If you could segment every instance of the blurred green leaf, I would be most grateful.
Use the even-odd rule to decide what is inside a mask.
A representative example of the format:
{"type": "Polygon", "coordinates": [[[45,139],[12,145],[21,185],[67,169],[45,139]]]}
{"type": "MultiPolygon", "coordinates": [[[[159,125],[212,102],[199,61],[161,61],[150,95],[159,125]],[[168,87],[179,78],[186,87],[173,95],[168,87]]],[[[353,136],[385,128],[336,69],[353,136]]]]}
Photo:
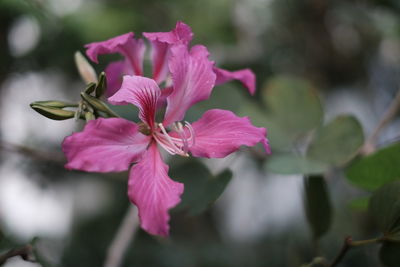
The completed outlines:
{"type": "Polygon", "coordinates": [[[369,190],[374,190],[385,184],[400,178],[400,142],[382,149],[373,154],[360,159],[351,164],[346,170],[346,176],[351,182],[360,187],[369,190]]]}
{"type": "Polygon", "coordinates": [[[265,166],[267,171],[270,171],[274,173],[281,174],[320,174],[326,171],[329,166],[325,163],[310,159],[304,157],[291,154],[286,154],[280,153],[282,154],[272,154],[268,159],[265,166]]]}
{"type": "Polygon", "coordinates": [[[267,130],[267,136],[270,142],[270,147],[271,145],[272,150],[288,150],[291,146],[293,141],[289,133],[283,130],[274,120],[269,117],[267,113],[254,103],[246,102],[238,113],[242,116],[248,116],[251,120],[253,124],[259,127],[265,127],[267,130]]]}
{"type": "Polygon", "coordinates": [[[380,249],[379,253],[379,257],[383,264],[387,267],[398,267],[400,262],[400,244],[398,243],[388,242],[384,242],[380,249]]]}
{"type": "Polygon", "coordinates": [[[263,98],[269,114],[272,118],[280,127],[294,138],[298,137],[317,127],[321,124],[323,116],[323,112],[321,104],[317,94],[313,87],[305,80],[300,78],[289,76],[278,76],[269,81],[263,91],[263,98]]]}
{"type": "Polygon", "coordinates": [[[356,155],[358,150],[364,142],[364,137],[361,125],[355,117],[348,115],[341,115],[319,129],[308,147],[307,156],[312,159],[327,163],[334,166],[341,165],[347,162],[356,155]]]}
{"type": "Polygon", "coordinates": [[[185,190],[183,194],[181,203],[174,209],[177,210],[187,209],[189,215],[193,216],[201,213],[207,209],[209,205],[216,201],[223,192],[231,179],[232,173],[228,170],[223,171],[222,173],[214,177],[205,166],[198,162],[193,161],[183,166],[171,174],[172,177],[177,177],[179,182],[183,182],[185,186],[185,190]]]}
{"type": "Polygon", "coordinates": [[[382,187],[373,194],[369,203],[369,210],[380,231],[384,234],[385,239],[395,241],[400,241],[400,181],[395,181],[382,187]]]}
{"type": "Polygon", "coordinates": [[[357,198],[350,201],[349,203],[349,207],[354,210],[357,211],[366,211],[368,208],[368,204],[370,200],[370,197],[360,197],[362,198],[357,198]]]}
{"type": "Polygon", "coordinates": [[[330,201],[329,193],[324,178],[321,176],[311,176],[304,178],[304,203],[306,214],[307,219],[312,231],[314,239],[318,239],[328,231],[331,224],[332,218],[332,209],[330,201]]]}

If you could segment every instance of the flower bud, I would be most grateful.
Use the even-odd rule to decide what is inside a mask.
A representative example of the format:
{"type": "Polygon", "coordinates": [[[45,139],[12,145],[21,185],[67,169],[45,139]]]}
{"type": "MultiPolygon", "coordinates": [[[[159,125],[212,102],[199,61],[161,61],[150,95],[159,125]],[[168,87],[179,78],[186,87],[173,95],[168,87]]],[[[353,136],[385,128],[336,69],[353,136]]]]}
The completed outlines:
{"type": "Polygon", "coordinates": [[[64,120],[72,118],[74,118],[75,114],[75,112],[74,111],[59,109],[61,108],[49,107],[43,106],[31,103],[31,108],[33,109],[42,115],[50,119],[57,120],[64,120]]]}
{"type": "Polygon", "coordinates": [[[97,83],[97,76],[95,71],[93,68],[82,54],[78,51],[77,51],[74,56],[76,65],[78,69],[78,71],[83,80],[87,83],[91,83],[92,82],[97,83]]]}

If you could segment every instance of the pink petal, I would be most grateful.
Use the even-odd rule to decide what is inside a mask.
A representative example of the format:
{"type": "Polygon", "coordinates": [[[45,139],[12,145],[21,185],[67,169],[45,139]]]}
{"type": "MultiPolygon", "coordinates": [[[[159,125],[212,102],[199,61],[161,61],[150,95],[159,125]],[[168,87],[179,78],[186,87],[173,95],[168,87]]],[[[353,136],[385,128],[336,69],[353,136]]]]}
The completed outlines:
{"type": "Polygon", "coordinates": [[[168,65],[169,49],[170,45],[177,44],[182,44],[186,45],[192,40],[193,34],[190,27],[182,22],[177,22],[175,29],[169,32],[142,33],[151,42],[152,50],[151,55],[153,66],[153,78],[158,84],[162,82],[166,77],[168,73],[168,65]]]}
{"type": "Polygon", "coordinates": [[[213,63],[208,58],[209,54],[207,50],[204,46],[199,45],[192,47],[190,54],[184,45],[176,45],[171,48],[171,58],[169,62],[169,67],[172,75],[173,83],[173,91],[167,98],[167,107],[164,121],[164,125],[169,125],[169,124],[183,119],[186,111],[189,107],[198,102],[209,98],[213,87],[215,83],[216,76],[212,69],[213,63]]]}
{"type": "Polygon", "coordinates": [[[215,67],[214,68],[214,72],[215,72],[217,76],[216,81],[216,85],[219,85],[232,80],[237,80],[241,82],[248,90],[252,96],[255,92],[256,88],[256,79],[254,73],[249,69],[245,69],[231,72],[226,70],[215,67]]]}
{"type": "Polygon", "coordinates": [[[152,129],[154,128],[156,108],[158,99],[161,93],[160,89],[154,80],[145,77],[137,76],[127,76],[129,75],[123,77],[122,87],[111,97],[107,100],[114,105],[128,104],[129,103],[133,104],[139,108],[139,117],[142,121],[147,123],[152,129]]]}
{"type": "Polygon", "coordinates": [[[87,49],[86,53],[89,58],[96,63],[98,63],[98,55],[107,54],[119,53],[125,57],[130,64],[133,72],[136,75],[143,75],[143,60],[145,49],[144,43],[142,39],[134,40],[134,34],[132,32],[109,39],[105,41],[100,42],[96,42],[85,45],[87,49]]]}
{"type": "Polygon", "coordinates": [[[99,118],[99,119],[88,122],[82,132],[75,133],[65,138],[63,143],[62,148],[69,162],[64,166],[68,169],[73,169],[94,172],[114,172],[127,170],[131,163],[138,161],[147,147],[150,141],[150,137],[142,134],[138,131],[138,127],[135,123],[119,118],[108,118],[110,119],[99,118]]]}
{"type": "Polygon", "coordinates": [[[260,142],[262,143],[267,153],[271,153],[266,135],[266,129],[253,126],[248,117],[238,117],[231,111],[216,109],[206,111],[201,118],[192,124],[195,134],[195,144],[189,148],[190,152],[195,156],[199,157],[216,158],[222,158],[239,149],[241,145],[253,146],[260,142]]]}
{"type": "Polygon", "coordinates": [[[128,195],[131,201],[138,207],[141,227],[148,232],[155,235],[167,236],[169,233],[169,221],[170,217],[167,211],[175,206],[181,201],[180,197],[184,189],[184,184],[171,180],[168,176],[168,165],[165,164],[162,159],[156,143],[153,142],[139,163],[131,168],[128,186],[128,195]]]}
{"type": "Polygon", "coordinates": [[[111,96],[120,89],[122,82],[122,78],[123,76],[128,74],[132,74],[127,67],[127,62],[125,61],[118,61],[110,63],[105,70],[107,82],[106,97],[110,97],[111,96]]]}

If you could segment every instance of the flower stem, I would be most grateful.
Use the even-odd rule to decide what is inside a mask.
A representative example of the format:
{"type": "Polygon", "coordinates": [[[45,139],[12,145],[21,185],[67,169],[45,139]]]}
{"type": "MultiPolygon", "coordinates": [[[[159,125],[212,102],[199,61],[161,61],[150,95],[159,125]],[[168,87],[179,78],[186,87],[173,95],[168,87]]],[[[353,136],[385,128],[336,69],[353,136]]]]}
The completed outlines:
{"type": "Polygon", "coordinates": [[[379,134],[395,116],[400,108],[400,87],[395,97],[384,114],[376,127],[370,136],[368,137],[360,151],[361,154],[366,155],[373,153],[376,149],[376,141],[379,134]]]}
{"type": "Polygon", "coordinates": [[[31,256],[33,248],[30,244],[29,244],[19,248],[10,250],[4,254],[0,255],[0,265],[2,265],[10,258],[17,256],[19,256],[26,261],[32,261],[33,263],[33,259],[31,259],[32,255],[31,256]]]}
{"type": "Polygon", "coordinates": [[[379,243],[383,241],[384,239],[383,237],[365,240],[357,241],[353,241],[351,236],[347,236],[344,241],[341,249],[339,252],[339,253],[333,261],[329,266],[329,267],[333,267],[337,266],[337,264],[341,262],[341,261],[347,253],[351,248],[375,243],[379,243]]]}
{"type": "Polygon", "coordinates": [[[117,267],[121,265],[124,255],[129,246],[132,241],[137,230],[139,225],[138,214],[136,206],[130,205],[126,214],[114,238],[109,247],[104,265],[104,267],[117,267]]]}

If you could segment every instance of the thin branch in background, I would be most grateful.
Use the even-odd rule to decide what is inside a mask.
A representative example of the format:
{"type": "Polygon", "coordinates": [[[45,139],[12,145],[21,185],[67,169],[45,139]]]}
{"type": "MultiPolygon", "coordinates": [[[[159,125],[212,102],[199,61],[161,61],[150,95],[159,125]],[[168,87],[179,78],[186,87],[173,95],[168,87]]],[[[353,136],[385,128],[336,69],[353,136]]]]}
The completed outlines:
{"type": "Polygon", "coordinates": [[[344,257],[351,248],[357,247],[370,244],[374,244],[383,242],[385,239],[385,237],[376,238],[372,239],[357,241],[353,241],[351,236],[347,236],[344,240],[343,245],[339,253],[333,261],[329,266],[330,267],[334,267],[342,261],[344,257]]]}
{"type": "Polygon", "coordinates": [[[126,214],[112,242],[109,247],[104,265],[104,267],[117,267],[121,265],[122,261],[127,250],[134,237],[139,225],[138,212],[136,206],[130,205],[126,214]]]}
{"type": "Polygon", "coordinates": [[[368,137],[360,151],[361,155],[367,155],[373,153],[376,149],[376,143],[378,136],[380,133],[396,115],[400,108],[400,89],[399,89],[393,101],[390,103],[389,107],[384,114],[376,127],[370,136],[368,137]]]}
{"type": "Polygon", "coordinates": [[[3,265],[8,259],[16,256],[20,256],[23,260],[28,261],[35,262],[33,258],[32,257],[33,248],[32,245],[28,244],[20,248],[12,249],[7,252],[4,254],[0,255],[0,265],[3,265]]]}
{"type": "Polygon", "coordinates": [[[0,150],[17,153],[33,158],[33,159],[43,161],[50,162],[58,164],[63,164],[65,163],[65,159],[63,155],[61,153],[57,153],[45,151],[41,151],[22,145],[9,143],[2,140],[0,140],[0,150]]]}

